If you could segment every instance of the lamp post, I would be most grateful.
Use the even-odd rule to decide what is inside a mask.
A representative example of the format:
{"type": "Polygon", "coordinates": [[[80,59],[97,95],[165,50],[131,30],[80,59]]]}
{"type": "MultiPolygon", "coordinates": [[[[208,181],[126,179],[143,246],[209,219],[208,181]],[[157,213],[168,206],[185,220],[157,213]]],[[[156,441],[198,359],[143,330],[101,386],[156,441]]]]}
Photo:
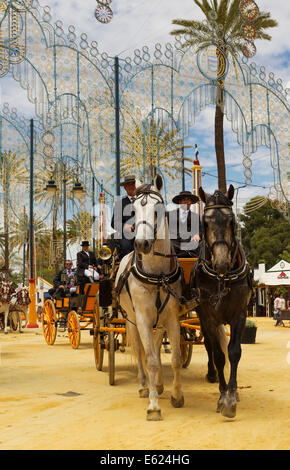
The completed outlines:
{"type": "MultiPolygon", "coordinates": [[[[67,193],[67,186],[66,171],[67,173],[66,163],[63,163],[63,221],[63,260],[65,264],[66,258],[67,232],[67,193]]],[[[77,199],[80,199],[82,195],[85,191],[81,183],[77,180],[73,185],[72,191],[74,195],[77,199]]],[[[53,179],[50,179],[46,186],[45,190],[53,196],[59,190],[53,179]]]]}
{"type": "Polygon", "coordinates": [[[34,181],[33,182],[34,170],[34,122],[31,118],[30,125],[30,197],[29,238],[29,243],[30,251],[29,249],[30,261],[29,286],[29,295],[30,299],[28,319],[28,323],[27,328],[38,328],[37,320],[36,307],[36,284],[35,275],[34,252],[34,228],[33,205],[33,201],[34,181]]]}

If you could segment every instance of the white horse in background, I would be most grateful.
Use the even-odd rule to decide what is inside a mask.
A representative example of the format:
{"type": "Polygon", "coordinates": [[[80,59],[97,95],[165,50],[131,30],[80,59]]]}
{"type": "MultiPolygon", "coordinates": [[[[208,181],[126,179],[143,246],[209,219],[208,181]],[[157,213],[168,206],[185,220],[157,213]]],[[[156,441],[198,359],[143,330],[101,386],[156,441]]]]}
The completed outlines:
{"type": "Polygon", "coordinates": [[[183,407],[184,399],[182,391],[180,372],[182,364],[180,346],[180,324],[178,318],[181,308],[178,298],[182,292],[181,273],[176,256],[171,252],[171,245],[167,220],[165,214],[165,205],[160,192],[163,185],[162,178],[158,175],[155,180],[155,186],[137,183],[136,198],[134,203],[135,215],[135,251],[122,258],[116,277],[116,290],[119,295],[119,303],[126,316],[126,329],[130,343],[137,358],[140,397],[149,397],[149,404],[147,410],[147,420],[161,420],[161,412],[158,402],[158,396],[164,391],[160,353],[164,331],[167,331],[172,349],[172,365],[174,376],[171,402],[174,407],[183,407]],[[148,389],[145,369],[148,375],[149,388],[148,389]],[[145,368],[143,362],[145,357],[145,368]]]}
{"type": "Polygon", "coordinates": [[[12,283],[11,283],[7,281],[2,281],[0,284],[0,314],[4,314],[4,333],[6,334],[8,333],[7,329],[9,310],[9,306],[12,295],[14,291],[12,287],[12,283]]]}
{"type": "Polygon", "coordinates": [[[12,321],[11,317],[14,312],[17,316],[17,323],[19,327],[19,332],[23,334],[23,329],[27,326],[28,320],[28,310],[30,302],[29,291],[28,287],[22,284],[19,284],[15,291],[12,295],[9,307],[10,321],[12,321]],[[22,314],[26,315],[25,316],[25,323],[23,327],[22,323],[22,314]]]}

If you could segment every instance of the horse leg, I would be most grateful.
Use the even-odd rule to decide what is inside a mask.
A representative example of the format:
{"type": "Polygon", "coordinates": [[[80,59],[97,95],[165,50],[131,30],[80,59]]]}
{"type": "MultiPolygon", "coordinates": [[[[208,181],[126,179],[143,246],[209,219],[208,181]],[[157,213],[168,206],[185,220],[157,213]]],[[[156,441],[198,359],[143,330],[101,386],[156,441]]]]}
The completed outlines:
{"type": "Polygon", "coordinates": [[[23,333],[22,320],[22,311],[19,311],[18,314],[19,330],[20,333],[23,333]]]}
{"type": "Polygon", "coordinates": [[[5,309],[4,316],[4,333],[7,334],[8,334],[8,330],[7,327],[8,323],[9,307],[5,309]]]}
{"type": "Polygon", "coordinates": [[[147,420],[153,421],[157,421],[161,420],[161,411],[158,402],[158,394],[156,386],[156,376],[160,369],[160,361],[154,347],[152,326],[152,322],[150,320],[150,315],[146,315],[146,312],[143,312],[143,315],[137,312],[136,313],[136,318],[137,328],[144,348],[145,354],[145,359],[149,382],[149,404],[147,410],[147,420]]]}
{"type": "Polygon", "coordinates": [[[218,381],[217,376],[215,365],[214,366],[213,353],[212,344],[209,336],[208,336],[206,328],[203,328],[203,326],[202,317],[200,316],[201,329],[204,336],[204,344],[207,352],[208,358],[208,371],[206,375],[206,377],[207,381],[211,383],[215,383],[218,381]]]}
{"type": "Polygon", "coordinates": [[[224,407],[222,411],[223,415],[230,418],[234,418],[236,415],[236,406],[239,399],[237,391],[237,372],[238,364],[240,360],[241,356],[241,338],[246,318],[245,314],[239,315],[239,317],[235,325],[231,329],[231,336],[229,345],[228,349],[231,368],[230,371],[230,377],[228,385],[228,391],[224,407]]]}
{"type": "Polygon", "coordinates": [[[227,390],[227,386],[224,375],[225,357],[219,342],[219,336],[217,330],[212,338],[212,342],[214,362],[217,369],[218,376],[219,382],[219,387],[220,395],[217,406],[217,412],[222,412],[225,405],[227,390]]]}
{"type": "Polygon", "coordinates": [[[168,334],[172,350],[172,358],[171,363],[174,375],[173,386],[173,390],[171,398],[171,404],[176,408],[181,408],[184,404],[184,397],[182,392],[181,381],[181,373],[182,362],[180,346],[180,324],[176,315],[173,310],[167,313],[166,324],[168,334]]]}
{"type": "Polygon", "coordinates": [[[149,394],[149,389],[147,385],[147,380],[146,375],[144,369],[143,360],[144,352],[138,331],[135,325],[130,324],[128,321],[126,326],[127,332],[128,342],[131,341],[132,348],[137,359],[138,379],[139,386],[138,391],[140,398],[148,398],[149,394]]]}
{"type": "Polygon", "coordinates": [[[163,374],[161,360],[161,350],[164,332],[164,330],[162,329],[157,329],[154,335],[154,342],[155,350],[157,354],[159,362],[159,368],[156,375],[156,388],[159,396],[163,393],[164,389],[163,378],[163,374]]]}

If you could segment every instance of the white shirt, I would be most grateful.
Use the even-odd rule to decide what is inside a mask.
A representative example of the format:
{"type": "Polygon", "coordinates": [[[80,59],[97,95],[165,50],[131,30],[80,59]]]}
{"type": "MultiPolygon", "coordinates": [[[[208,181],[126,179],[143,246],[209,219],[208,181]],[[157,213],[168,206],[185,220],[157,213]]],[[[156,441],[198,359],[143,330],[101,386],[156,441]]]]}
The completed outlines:
{"type": "Polygon", "coordinates": [[[182,208],[180,208],[179,213],[179,217],[181,222],[184,223],[186,222],[188,216],[189,210],[185,210],[182,208]]]}
{"type": "Polygon", "coordinates": [[[274,305],[277,310],[277,308],[281,309],[284,309],[285,307],[285,302],[284,298],[277,297],[274,302],[274,305]]]}

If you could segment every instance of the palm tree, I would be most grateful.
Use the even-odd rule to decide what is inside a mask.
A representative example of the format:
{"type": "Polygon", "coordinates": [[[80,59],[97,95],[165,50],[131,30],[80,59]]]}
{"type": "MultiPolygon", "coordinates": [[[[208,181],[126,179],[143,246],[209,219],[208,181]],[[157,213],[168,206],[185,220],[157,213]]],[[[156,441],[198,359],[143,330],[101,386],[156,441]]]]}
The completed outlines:
{"type": "MultiPolygon", "coordinates": [[[[216,37],[218,37],[218,45],[220,49],[225,55],[232,54],[233,60],[237,53],[243,51],[244,41],[242,30],[242,26],[244,22],[239,9],[241,0],[214,0],[210,2],[207,0],[193,0],[196,5],[201,9],[206,18],[207,22],[192,20],[176,19],[171,22],[182,28],[171,31],[170,35],[185,35],[185,41],[182,47],[187,47],[199,44],[211,43],[213,35],[213,22],[216,37]]],[[[226,192],[226,176],[224,150],[224,134],[223,130],[224,120],[224,82],[221,80],[217,82],[217,91],[215,117],[215,145],[218,174],[218,186],[221,191],[226,192]]],[[[256,39],[271,40],[271,36],[264,32],[268,28],[276,27],[278,24],[276,20],[272,19],[270,13],[264,12],[260,12],[258,16],[252,23],[256,30],[256,39]]]]}
{"type": "Polygon", "coordinates": [[[12,196],[17,185],[23,184],[27,171],[25,165],[25,158],[17,158],[17,155],[11,151],[5,151],[0,153],[0,182],[2,185],[4,196],[4,205],[3,218],[4,224],[3,231],[0,235],[0,246],[4,253],[4,263],[7,268],[9,268],[10,253],[9,242],[9,203],[12,196]]]}
{"type": "Polygon", "coordinates": [[[78,242],[82,239],[90,238],[90,234],[93,222],[93,216],[88,212],[84,211],[80,211],[78,214],[74,214],[71,219],[67,221],[68,232],[67,232],[69,244],[72,245],[78,242]]]}
{"type": "Polygon", "coordinates": [[[181,157],[178,161],[177,157],[181,155],[182,142],[177,129],[171,129],[167,122],[160,123],[153,118],[151,118],[141,123],[134,120],[131,126],[125,127],[122,138],[123,143],[123,147],[120,171],[121,175],[128,173],[142,174],[147,173],[151,180],[154,175],[155,168],[160,168],[166,175],[173,179],[176,175],[176,172],[181,170],[181,157]]]}

